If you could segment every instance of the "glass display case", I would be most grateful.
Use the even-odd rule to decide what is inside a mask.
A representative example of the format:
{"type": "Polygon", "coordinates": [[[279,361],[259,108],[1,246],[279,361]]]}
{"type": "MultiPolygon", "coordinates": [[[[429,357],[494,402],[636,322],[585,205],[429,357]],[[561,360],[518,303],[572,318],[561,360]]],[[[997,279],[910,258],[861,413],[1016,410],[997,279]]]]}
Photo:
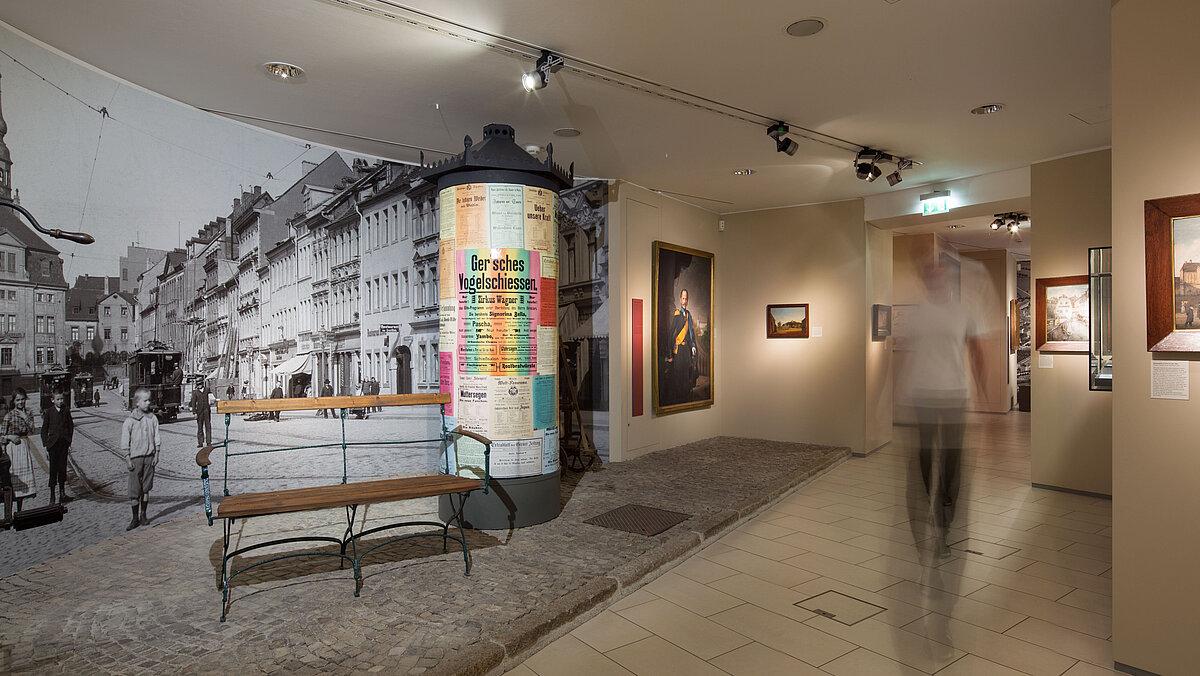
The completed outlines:
{"type": "Polygon", "coordinates": [[[1089,248],[1089,276],[1090,318],[1089,322],[1090,348],[1089,389],[1112,391],[1112,325],[1111,310],[1112,306],[1111,247],[1089,248]]]}

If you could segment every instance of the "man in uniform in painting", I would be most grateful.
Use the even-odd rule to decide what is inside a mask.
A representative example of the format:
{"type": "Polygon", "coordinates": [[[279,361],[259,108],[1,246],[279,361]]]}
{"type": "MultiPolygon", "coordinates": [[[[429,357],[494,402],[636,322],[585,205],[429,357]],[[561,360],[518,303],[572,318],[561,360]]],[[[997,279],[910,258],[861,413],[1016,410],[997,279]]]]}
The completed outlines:
{"type": "Polygon", "coordinates": [[[669,335],[670,347],[666,362],[667,403],[684,403],[689,401],[698,376],[696,340],[694,320],[688,308],[688,289],[681,289],[679,296],[679,306],[672,312],[669,335]]]}

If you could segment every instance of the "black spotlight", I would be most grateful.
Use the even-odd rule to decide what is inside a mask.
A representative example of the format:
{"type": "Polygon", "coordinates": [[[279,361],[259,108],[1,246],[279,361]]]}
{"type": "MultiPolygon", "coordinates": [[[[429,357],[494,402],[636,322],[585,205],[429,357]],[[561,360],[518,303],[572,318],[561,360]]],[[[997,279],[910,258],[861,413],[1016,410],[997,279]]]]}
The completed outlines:
{"type": "Polygon", "coordinates": [[[550,74],[559,71],[565,64],[565,59],[560,55],[549,51],[543,50],[535,64],[535,68],[531,71],[522,74],[521,83],[524,90],[530,92],[543,88],[548,84],[550,74]]]}
{"type": "Polygon", "coordinates": [[[869,148],[865,148],[858,153],[855,162],[855,172],[857,178],[871,182],[877,179],[883,173],[876,163],[880,156],[880,152],[869,148]]]}
{"type": "Polygon", "coordinates": [[[1000,218],[995,218],[990,225],[991,230],[998,230],[1004,226],[1004,221],[1000,218]]]}
{"type": "Polygon", "coordinates": [[[889,185],[890,186],[894,186],[903,181],[899,169],[898,169],[887,175],[886,179],[889,185]]]}
{"type": "Polygon", "coordinates": [[[795,155],[799,148],[798,142],[788,137],[789,129],[788,125],[782,122],[777,122],[767,128],[767,133],[769,137],[775,140],[777,152],[785,153],[790,156],[795,155]]]}

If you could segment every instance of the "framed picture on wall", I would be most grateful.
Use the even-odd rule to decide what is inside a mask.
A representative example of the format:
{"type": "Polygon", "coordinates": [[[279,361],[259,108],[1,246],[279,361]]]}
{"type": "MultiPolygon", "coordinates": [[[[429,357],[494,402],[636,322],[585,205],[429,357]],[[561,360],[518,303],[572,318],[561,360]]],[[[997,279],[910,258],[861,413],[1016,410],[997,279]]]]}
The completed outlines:
{"type": "Polygon", "coordinates": [[[809,338],[809,304],[771,304],[766,307],[766,335],[767,339],[786,338],[809,338]]]}
{"type": "Polygon", "coordinates": [[[1155,352],[1200,352],[1200,193],[1145,201],[1145,229],[1147,350],[1155,352]]]}
{"type": "Polygon", "coordinates": [[[713,338],[714,298],[714,257],[711,253],[657,241],[653,243],[652,336],[654,372],[652,384],[653,408],[656,416],[710,407],[714,401],[714,361],[713,338]]]}
{"type": "Polygon", "coordinates": [[[893,351],[906,351],[911,349],[911,333],[912,329],[910,319],[914,304],[896,304],[891,307],[893,351]]]}
{"type": "Polygon", "coordinates": [[[1043,352],[1089,352],[1089,288],[1087,275],[1076,275],[1051,278],[1036,279],[1036,296],[1035,319],[1036,349],[1043,352]]]}
{"type": "Polygon", "coordinates": [[[890,305],[878,304],[872,305],[872,341],[879,341],[884,340],[892,334],[892,309],[890,305]]]}

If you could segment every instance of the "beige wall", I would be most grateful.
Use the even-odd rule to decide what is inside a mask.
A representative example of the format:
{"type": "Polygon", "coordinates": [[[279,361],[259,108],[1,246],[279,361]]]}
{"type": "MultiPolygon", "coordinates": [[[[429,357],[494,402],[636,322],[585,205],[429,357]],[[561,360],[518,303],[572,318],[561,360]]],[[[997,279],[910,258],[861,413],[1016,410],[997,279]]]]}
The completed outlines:
{"type": "MultiPolygon", "coordinates": [[[[1112,494],[1112,392],[1089,391],[1089,354],[1053,353],[1053,368],[1039,368],[1036,348],[1031,363],[1032,429],[1031,454],[1033,483],[1104,494],[1112,494]]],[[[1088,274],[1088,247],[1108,246],[1112,242],[1111,151],[1106,150],[1032,165],[1031,218],[1035,229],[1031,247],[1032,275],[1031,290],[1036,293],[1036,279],[1088,274]]],[[[1119,316],[1139,316],[1126,312],[1119,316]]]]}
{"type": "Polygon", "coordinates": [[[1010,278],[1015,272],[1010,254],[1006,250],[960,251],[961,273],[961,301],[965,307],[970,308],[977,322],[982,350],[983,378],[974,381],[970,409],[991,413],[1008,413],[1012,407],[1010,375],[1011,358],[1008,348],[1008,330],[1007,319],[1010,278]]]}
{"type": "Polygon", "coordinates": [[[620,429],[609,437],[613,460],[627,460],[646,453],[721,434],[721,412],[736,396],[724,376],[730,371],[726,354],[722,353],[728,323],[726,306],[732,280],[724,248],[723,233],[718,232],[718,215],[624,182],[617,182],[616,218],[610,208],[610,260],[617,265],[610,267],[610,281],[617,280],[609,289],[614,314],[621,318],[611,326],[611,345],[619,346],[620,352],[611,356],[613,377],[619,380],[610,391],[621,393],[611,404],[611,419],[623,421],[620,429]],[[657,240],[707,251],[715,255],[715,273],[713,337],[715,348],[715,404],[712,408],[661,416],[654,416],[652,401],[652,243],[657,240]],[[643,300],[643,416],[632,417],[631,338],[632,302],[635,297],[643,300]]]}
{"type": "Polygon", "coordinates": [[[924,287],[921,277],[922,266],[937,260],[938,252],[943,248],[939,238],[935,234],[897,235],[893,240],[893,299],[896,304],[915,304],[924,299],[924,287]]]}
{"type": "MultiPolygon", "coordinates": [[[[1194,674],[1200,662],[1200,464],[1200,446],[1196,433],[1200,412],[1200,399],[1173,401],[1149,399],[1150,354],[1146,347],[1143,200],[1200,192],[1200,70],[1196,69],[1195,34],[1200,22],[1200,3],[1193,0],[1125,0],[1112,9],[1113,102],[1112,207],[1114,270],[1114,388],[1113,412],[1114,660],[1160,674],[1194,674]]],[[[1200,381],[1200,364],[1194,355],[1172,355],[1166,358],[1190,360],[1191,383],[1200,381]]]]}
{"type": "Polygon", "coordinates": [[[722,430],[729,435],[844,445],[859,453],[865,450],[866,392],[867,375],[864,342],[869,341],[869,305],[866,284],[867,239],[861,199],[827,204],[759,211],[726,216],[722,277],[725,288],[724,332],[716,354],[725,365],[723,386],[718,386],[718,397],[722,397],[722,430]],[[768,340],[765,336],[765,307],[768,303],[810,303],[810,335],[821,329],[821,337],[768,340]]]}
{"type": "Polygon", "coordinates": [[[864,450],[868,452],[879,449],[891,441],[893,422],[893,382],[892,369],[893,341],[890,337],[877,342],[871,338],[873,304],[892,305],[893,253],[893,234],[866,224],[867,257],[866,308],[868,313],[866,323],[866,374],[865,431],[864,450]]]}

